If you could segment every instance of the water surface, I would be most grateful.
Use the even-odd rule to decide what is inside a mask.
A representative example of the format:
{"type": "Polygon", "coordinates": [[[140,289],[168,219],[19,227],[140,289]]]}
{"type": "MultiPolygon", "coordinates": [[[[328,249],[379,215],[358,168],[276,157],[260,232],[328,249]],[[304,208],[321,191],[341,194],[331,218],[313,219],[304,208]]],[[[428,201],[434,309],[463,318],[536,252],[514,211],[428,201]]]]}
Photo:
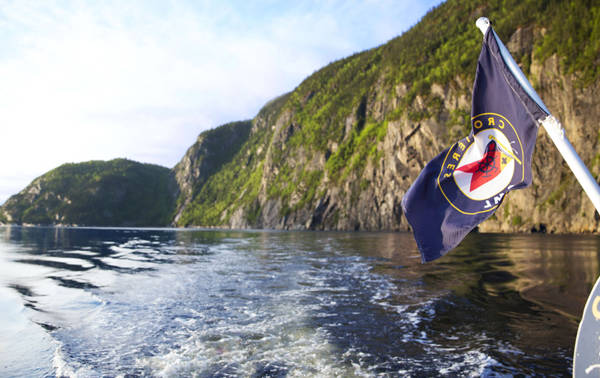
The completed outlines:
{"type": "Polygon", "coordinates": [[[392,375],[427,376],[445,374],[468,376],[496,376],[504,374],[570,375],[577,324],[588,294],[599,272],[600,238],[596,236],[518,235],[478,234],[468,236],[458,249],[433,263],[422,265],[410,233],[358,233],[226,231],[154,229],[104,229],[1,227],[0,236],[0,376],[111,376],[131,374],[145,376],[360,376],[392,375]]]}

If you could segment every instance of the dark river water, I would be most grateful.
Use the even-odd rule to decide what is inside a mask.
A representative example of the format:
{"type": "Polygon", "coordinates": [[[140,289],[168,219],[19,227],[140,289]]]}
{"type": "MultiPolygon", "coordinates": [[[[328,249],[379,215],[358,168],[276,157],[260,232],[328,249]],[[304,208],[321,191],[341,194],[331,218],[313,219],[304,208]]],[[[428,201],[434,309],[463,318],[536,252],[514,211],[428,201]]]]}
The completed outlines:
{"type": "Polygon", "coordinates": [[[101,229],[0,227],[0,376],[137,376],[260,377],[442,376],[570,375],[577,326],[588,294],[599,273],[600,236],[471,234],[455,251],[435,262],[422,265],[410,233],[357,233],[224,231],[156,229],[101,229]]]}

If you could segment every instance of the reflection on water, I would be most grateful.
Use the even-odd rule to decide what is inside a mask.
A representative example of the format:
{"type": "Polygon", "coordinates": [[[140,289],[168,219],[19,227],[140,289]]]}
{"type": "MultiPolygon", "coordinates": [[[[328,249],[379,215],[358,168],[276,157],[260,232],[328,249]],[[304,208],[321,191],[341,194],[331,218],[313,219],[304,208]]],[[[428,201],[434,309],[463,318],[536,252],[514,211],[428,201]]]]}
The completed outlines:
{"type": "Polygon", "coordinates": [[[433,263],[422,265],[410,233],[253,232],[157,229],[91,229],[2,227],[0,231],[0,334],[0,375],[168,375],[299,376],[312,375],[341,376],[391,374],[437,375],[570,374],[574,339],[585,301],[599,271],[600,238],[593,236],[471,234],[453,253],[433,263]]]}

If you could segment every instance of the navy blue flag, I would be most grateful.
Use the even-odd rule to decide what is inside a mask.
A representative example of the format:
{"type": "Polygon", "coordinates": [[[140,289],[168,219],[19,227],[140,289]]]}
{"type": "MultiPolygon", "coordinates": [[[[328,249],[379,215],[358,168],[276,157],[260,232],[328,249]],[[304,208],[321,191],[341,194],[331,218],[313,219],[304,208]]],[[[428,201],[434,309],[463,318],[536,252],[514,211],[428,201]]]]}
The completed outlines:
{"type": "Polygon", "coordinates": [[[470,134],[445,150],[428,163],[404,196],[402,203],[404,213],[413,229],[414,235],[424,263],[440,257],[458,245],[471,230],[494,213],[508,192],[531,184],[531,160],[537,135],[538,121],[548,115],[525,91],[511,72],[501,54],[496,35],[490,26],[486,32],[477,68],[473,91],[470,134]]]}

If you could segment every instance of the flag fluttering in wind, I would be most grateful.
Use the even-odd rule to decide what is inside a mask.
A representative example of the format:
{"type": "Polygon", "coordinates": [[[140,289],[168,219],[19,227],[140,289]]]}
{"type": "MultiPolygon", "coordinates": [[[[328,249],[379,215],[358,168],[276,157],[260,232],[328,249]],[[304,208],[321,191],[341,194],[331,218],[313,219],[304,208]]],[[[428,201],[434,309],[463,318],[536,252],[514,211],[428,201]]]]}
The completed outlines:
{"type": "Polygon", "coordinates": [[[531,161],[540,120],[544,119],[550,114],[541,101],[535,101],[520,84],[526,78],[513,75],[509,64],[515,64],[511,57],[508,63],[501,51],[504,47],[490,26],[485,33],[482,50],[479,57],[473,91],[470,134],[445,150],[428,163],[404,196],[402,203],[404,213],[413,229],[414,235],[424,263],[442,256],[458,245],[471,230],[494,213],[509,191],[531,185],[531,161]]]}
{"type": "MultiPolygon", "coordinates": [[[[509,191],[525,187],[531,183],[531,161],[538,129],[538,125],[542,125],[596,209],[600,213],[600,187],[570,143],[559,121],[551,114],[491,27],[487,18],[481,17],[476,24],[484,34],[483,47],[479,58],[473,92],[470,134],[444,151],[427,164],[402,200],[403,211],[412,227],[424,263],[439,258],[455,247],[475,227],[493,214],[509,191]]],[[[578,329],[573,362],[574,377],[587,374],[600,366],[598,337],[592,339],[588,335],[600,335],[600,278],[598,278],[585,306],[584,315],[578,329]]]]}

